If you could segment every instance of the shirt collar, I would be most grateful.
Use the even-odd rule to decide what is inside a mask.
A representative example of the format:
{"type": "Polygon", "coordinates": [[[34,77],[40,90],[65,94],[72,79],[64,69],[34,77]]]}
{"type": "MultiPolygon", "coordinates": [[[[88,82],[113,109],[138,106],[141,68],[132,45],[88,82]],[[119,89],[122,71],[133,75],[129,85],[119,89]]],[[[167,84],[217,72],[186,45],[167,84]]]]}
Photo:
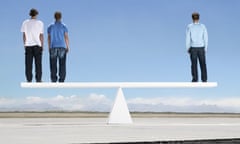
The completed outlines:
{"type": "Polygon", "coordinates": [[[61,21],[55,21],[55,23],[61,23],[61,21]]]}

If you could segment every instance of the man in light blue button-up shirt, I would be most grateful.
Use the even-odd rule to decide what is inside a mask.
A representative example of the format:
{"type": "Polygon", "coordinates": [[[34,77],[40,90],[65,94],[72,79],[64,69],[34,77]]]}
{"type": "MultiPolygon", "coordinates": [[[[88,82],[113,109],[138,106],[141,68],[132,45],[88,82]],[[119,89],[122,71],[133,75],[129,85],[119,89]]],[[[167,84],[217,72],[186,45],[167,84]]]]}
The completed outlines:
{"type": "Polygon", "coordinates": [[[207,71],[205,54],[207,50],[208,46],[208,35],[207,30],[204,24],[200,24],[199,21],[200,16],[199,13],[193,13],[192,16],[193,23],[192,23],[187,26],[186,39],[186,47],[188,52],[189,52],[191,60],[191,68],[192,78],[192,82],[197,82],[198,80],[198,73],[197,66],[198,60],[200,65],[201,71],[201,78],[202,82],[207,82],[207,71]]]}

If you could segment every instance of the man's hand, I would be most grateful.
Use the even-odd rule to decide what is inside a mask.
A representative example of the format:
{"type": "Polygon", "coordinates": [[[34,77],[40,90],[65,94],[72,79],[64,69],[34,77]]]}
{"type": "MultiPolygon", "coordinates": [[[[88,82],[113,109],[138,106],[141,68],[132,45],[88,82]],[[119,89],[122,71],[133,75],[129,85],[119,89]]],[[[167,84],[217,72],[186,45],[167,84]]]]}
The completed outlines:
{"type": "Polygon", "coordinates": [[[67,54],[68,53],[70,49],[69,48],[68,46],[66,49],[67,54]]]}

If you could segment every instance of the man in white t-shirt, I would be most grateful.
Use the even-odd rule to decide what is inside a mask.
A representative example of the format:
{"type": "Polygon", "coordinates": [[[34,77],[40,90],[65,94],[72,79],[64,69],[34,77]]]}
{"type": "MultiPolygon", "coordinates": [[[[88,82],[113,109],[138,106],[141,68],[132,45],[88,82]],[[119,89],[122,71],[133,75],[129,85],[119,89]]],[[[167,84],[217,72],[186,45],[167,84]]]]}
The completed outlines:
{"type": "Polygon", "coordinates": [[[44,39],[43,41],[44,26],[43,22],[39,20],[37,20],[38,11],[35,9],[31,9],[29,14],[31,17],[31,18],[24,21],[21,28],[21,32],[23,33],[23,39],[25,50],[25,73],[27,81],[28,82],[32,82],[32,78],[33,76],[32,72],[33,66],[33,59],[35,63],[35,76],[36,82],[41,82],[42,80],[42,59],[43,43],[44,39]]]}

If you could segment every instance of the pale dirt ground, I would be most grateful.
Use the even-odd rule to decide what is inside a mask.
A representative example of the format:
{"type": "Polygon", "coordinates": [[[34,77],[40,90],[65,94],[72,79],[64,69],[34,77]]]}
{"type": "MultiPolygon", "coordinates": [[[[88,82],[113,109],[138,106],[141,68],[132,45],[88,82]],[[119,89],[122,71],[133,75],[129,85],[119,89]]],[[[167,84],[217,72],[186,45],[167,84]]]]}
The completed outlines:
{"type": "MultiPolygon", "coordinates": [[[[107,118],[109,114],[108,112],[0,112],[0,118],[107,118]]],[[[165,117],[169,118],[173,117],[174,118],[178,117],[187,118],[195,118],[193,117],[202,118],[207,118],[205,117],[216,118],[240,118],[240,113],[162,113],[142,112],[131,112],[132,119],[133,118],[158,118],[165,117]]]]}
{"type": "Polygon", "coordinates": [[[68,113],[36,113],[38,112],[31,113],[0,113],[0,144],[71,144],[94,143],[125,142],[137,142],[142,141],[146,142],[153,141],[190,140],[219,139],[223,139],[240,138],[240,114],[192,114],[160,113],[131,113],[133,120],[133,124],[107,124],[108,117],[108,113],[84,113],[80,112],[68,113]]]}

